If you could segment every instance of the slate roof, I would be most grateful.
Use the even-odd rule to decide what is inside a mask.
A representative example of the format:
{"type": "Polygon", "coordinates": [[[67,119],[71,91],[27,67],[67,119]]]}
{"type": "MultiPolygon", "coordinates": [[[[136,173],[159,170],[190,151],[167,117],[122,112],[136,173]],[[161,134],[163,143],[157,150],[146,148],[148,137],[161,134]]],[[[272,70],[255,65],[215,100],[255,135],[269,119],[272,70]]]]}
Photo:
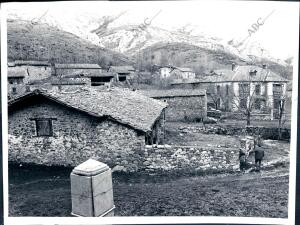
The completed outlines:
{"type": "Polygon", "coordinates": [[[21,60],[16,60],[13,62],[15,66],[27,65],[36,66],[50,66],[49,62],[47,61],[41,61],[27,60],[29,61],[21,60]]]}
{"type": "Polygon", "coordinates": [[[7,74],[8,78],[12,78],[16,77],[14,78],[21,77],[25,77],[26,73],[26,70],[23,68],[15,68],[11,67],[13,68],[8,68],[7,74]]]}
{"type": "Polygon", "coordinates": [[[55,68],[60,69],[101,69],[101,67],[97,64],[55,64],[55,68]]]}
{"type": "Polygon", "coordinates": [[[160,90],[156,90],[150,89],[152,90],[142,90],[136,91],[139,93],[149,97],[155,98],[174,97],[181,97],[198,96],[204,96],[206,95],[206,91],[205,90],[193,89],[176,89],[160,90]]]}
{"type": "Polygon", "coordinates": [[[88,74],[84,76],[88,77],[114,77],[115,74],[112,72],[100,72],[102,73],[92,74],[88,74]]]}
{"type": "Polygon", "coordinates": [[[61,76],[64,78],[77,78],[88,77],[86,78],[95,77],[114,77],[114,73],[110,72],[102,71],[100,71],[96,73],[91,72],[91,73],[83,71],[74,71],[74,72],[63,75],[61,76]]]}
{"type": "Polygon", "coordinates": [[[113,71],[117,73],[129,73],[135,71],[135,69],[131,66],[112,66],[110,67],[111,71],[113,71]]]}
{"type": "Polygon", "coordinates": [[[243,81],[248,79],[249,81],[249,71],[257,70],[256,75],[252,76],[251,75],[251,80],[254,81],[268,81],[273,82],[271,81],[278,82],[288,82],[288,80],[284,78],[279,75],[268,69],[264,69],[260,67],[256,66],[241,66],[237,68],[237,69],[232,80],[236,81],[243,80],[243,81]]]}
{"type": "Polygon", "coordinates": [[[190,68],[178,67],[176,67],[177,69],[183,72],[192,72],[194,71],[190,68]]]}
{"type": "Polygon", "coordinates": [[[221,82],[246,82],[244,81],[260,82],[264,81],[269,82],[286,82],[290,81],[286,79],[268,69],[264,69],[260,67],[256,66],[237,66],[235,70],[233,71],[229,69],[223,69],[215,70],[213,75],[210,75],[204,76],[200,79],[186,80],[176,80],[171,84],[192,83],[200,83],[221,82]],[[250,71],[256,71],[256,75],[250,75],[250,71]]]}
{"type": "Polygon", "coordinates": [[[159,117],[162,111],[167,105],[166,103],[153,99],[129,90],[119,88],[105,89],[99,89],[91,87],[82,87],[76,91],[70,92],[57,91],[56,89],[42,90],[37,89],[24,95],[20,95],[12,99],[8,103],[9,107],[16,104],[23,99],[26,99],[36,95],[41,95],[63,105],[86,113],[96,117],[106,117],[112,120],[128,126],[136,130],[147,132],[151,131],[155,122],[159,117]]]}

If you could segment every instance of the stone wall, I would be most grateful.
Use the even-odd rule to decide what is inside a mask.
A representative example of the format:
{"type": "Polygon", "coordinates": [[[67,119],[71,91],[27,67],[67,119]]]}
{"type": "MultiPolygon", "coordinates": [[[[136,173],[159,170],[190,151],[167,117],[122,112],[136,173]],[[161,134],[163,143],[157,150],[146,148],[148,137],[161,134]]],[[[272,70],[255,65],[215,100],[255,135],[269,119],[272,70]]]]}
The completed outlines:
{"type": "Polygon", "coordinates": [[[144,156],[143,169],[147,171],[154,172],[160,171],[165,172],[196,172],[215,171],[213,172],[222,171],[239,171],[239,149],[229,148],[213,148],[194,146],[172,146],[162,145],[160,146],[146,146],[144,156]]]}
{"type": "MultiPolygon", "coordinates": [[[[221,118],[224,119],[242,120],[244,120],[246,121],[247,116],[245,114],[238,112],[222,112],[222,114],[221,118]]],[[[262,113],[252,112],[251,115],[250,119],[253,120],[258,120],[265,121],[272,120],[271,113],[262,113]]]]}
{"type": "MultiPolygon", "coordinates": [[[[47,101],[43,98],[38,98],[23,107],[19,104],[12,112],[10,109],[8,124],[9,161],[20,163],[30,163],[46,165],[67,166],[75,166],[91,158],[98,160],[107,164],[113,168],[117,166],[118,170],[128,172],[142,171],[151,172],[187,172],[210,171],[234,171],[239,169],[238,149],[220,148],[211,148],[180,146],[150,146],[145,147],[145,135],[135,130],[115,122],[108,120],[102,120],[74,110],[65,107],[51,101],[47,101]],[[49,137],[38,137],[36,134],[36,125],[33,119],[38,118],[54,118],[53,123],[53,136],[49,137]]],[[[158,121],[156,126],[160,127],[161,123],[158,121]]]]}
{"type": "MultiPolygon", "coordinates": [[[[240,127],[229,125],[221,125],[217,124],[219,125],[212,125],[208,127],[204,128],[199,128],[194,131],[209,134],[230,135],[230,136],[237,135],[244,135],[255,136],[259,135],[264,139],[278,140],[278,129],[277,127],[257,126],[240,126],[240,127]]],[[[282,135],[282,140],[290,140],[291,130],[290,128],[284,127],[281,129],[282,135]]]]}
{"type": "Polygon", "coordinates": [[[17,109],[9,113],[8,127],[9,135],[9,161],[24,163],[31,163],[47,165],[52,165],[75,166],[90,158],[96,159],[108,164],[111,168],[117,165],[124,166],[129,171],[135,171],[142,162],[142,158],[140,156],[140,152],[145,143],[145,136],[132,129],[115,122],[108,120],[99,121],[98,119],[54,103],[40,99],[33,104],[24,108],[17,109]],[[53,122],[53,136],[49,137],[38,137],[36,134],[36,128],[35,121],[31,118],[56,118],[53,122]]]}
{"type": "Polygon", "coordinates": [[[21,65],[23,66],[8,67],[8,74],[14,74],[16,73],[24,75],[24,83],[27,83],[34,80],[41,80],[51,76],[51,67],[49,66],[39,66],[21,65]]]}
{"type": "Polygon", "coordinates": [[[203,117],[204,118],[206,118],[207,114],[207,100],[206,96],[185,96],[183,97],[177,96],[175,97],[156,97],[156,99],[167,102],[168,106],[166,110],[166,121],[195,121],[199,120],[203,117]]]}

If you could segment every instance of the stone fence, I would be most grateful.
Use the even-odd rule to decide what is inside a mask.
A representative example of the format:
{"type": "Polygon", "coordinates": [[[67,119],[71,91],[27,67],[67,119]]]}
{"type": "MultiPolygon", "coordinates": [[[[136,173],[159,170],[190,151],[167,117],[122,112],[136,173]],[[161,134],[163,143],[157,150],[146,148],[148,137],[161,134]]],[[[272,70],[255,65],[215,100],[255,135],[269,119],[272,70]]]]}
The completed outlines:
{"type": "Polygon", "coordinates": [[[239,171],[239,148],[218,148],[194,146],[179,146],[159,145],[157,146],[145,146],[144,159],[141,167],[139,168],[146,171],[155,172],[161,171],[162,172],[207,172],[230,171],[239,171]]]}

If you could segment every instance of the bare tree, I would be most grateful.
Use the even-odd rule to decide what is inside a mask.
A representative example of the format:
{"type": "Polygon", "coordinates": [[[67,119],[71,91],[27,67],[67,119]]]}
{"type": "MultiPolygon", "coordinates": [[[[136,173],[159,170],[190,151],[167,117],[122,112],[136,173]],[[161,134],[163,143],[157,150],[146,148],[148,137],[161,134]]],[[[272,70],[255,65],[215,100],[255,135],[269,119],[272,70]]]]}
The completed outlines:
{"type": "MultiPolygon", "coordinates": [[[[233,90],[233,103],[236,107],[238,110],[238,112],[242,113],[246,118],[247,125],[248,127],[251,123],[251,116],[254,109],[255,104],[261,104],[262,101],[266,102],[267,85],[265,85],[265,94],[263,95],[257,94],[258,90],[257,91],[256,86],[251,91],[251,84],[253,84],[252,78],[251,76],[256,76],[255,74],[258,71],[252,71],[254,72],[250,72],[248,76],[248,80],[243,82],[239,83],[239,95],[237,96],[233,90]],[[254,73],[253,75],[250,73],[254,73]]],[[[261,92],[262,83],[263,85],[267,79],[269,73],[266,73],[264,76],[257,85],[259,85],[259,92],[261,92]]],[[[268,107],[264,104],[264,108],[268,107]]]]}
{"type": "Polygon", "coordinates": [[[278,140],[281,140],[282,138],[282,126],[285,122],[284,116],[285,110],[285,106],[286,96],[282,96],[280,99],[278,113],[278,140]]]}

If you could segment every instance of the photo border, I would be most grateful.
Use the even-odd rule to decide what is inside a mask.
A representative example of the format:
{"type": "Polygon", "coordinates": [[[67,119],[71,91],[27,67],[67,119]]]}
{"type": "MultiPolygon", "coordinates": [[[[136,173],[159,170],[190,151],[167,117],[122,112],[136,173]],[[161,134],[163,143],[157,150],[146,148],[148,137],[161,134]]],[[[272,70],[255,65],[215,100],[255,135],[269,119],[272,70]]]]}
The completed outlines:
{"type": "MultiPolygon", "coordinates": [[[[7,105],[8,101],[7,96],[7,73],[7,19],[6,3],[1,5],[0,17],[1,15],[1,66],[1,92],[2,96],[1,100],[2,112],[2,135],[3,181],[4,219],[5,225],[28,224],[74,224],[154,224],[174,224],[183,223],[197,224],[201,223],[210,224],[220,223],[243,224],[294,224],[295,220],[295,207],[296,175],[296,168],[297,156],[296,152],[297,142],[297,122],[298,92],[299,52],[299,35],[298,38],[298,48],[294,51],[293,70],[293,79],[291,128],[290,153],[290,164],[288,214],[288,218],[286,219],[251,217],[231,217],[209,216],[183,216],[175,217],[171,216],[161,217],[104,217],[100,218],[92,217],[8,217],[8,210],[9,205],[8,196],[9,192],[8,187],[8,126],[7,122],[8,120],[7,105]]],[[[299,32],[299,25],[298,27],[298,34],[299,32]]]]}

